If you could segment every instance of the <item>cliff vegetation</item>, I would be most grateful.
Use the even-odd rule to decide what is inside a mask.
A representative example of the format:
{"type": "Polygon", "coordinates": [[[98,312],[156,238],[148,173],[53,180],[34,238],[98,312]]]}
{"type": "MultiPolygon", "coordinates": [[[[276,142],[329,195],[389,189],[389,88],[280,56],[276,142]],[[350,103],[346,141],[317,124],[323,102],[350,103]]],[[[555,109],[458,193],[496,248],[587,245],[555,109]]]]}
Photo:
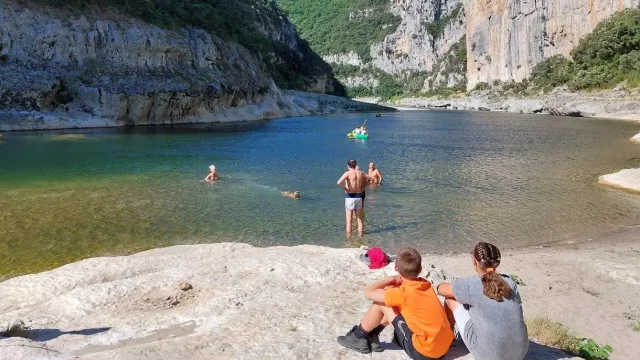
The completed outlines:
{"type": "Polygon", "coordinates": [[[291,20],[299,29],[302,38],[308,41],[316,52],[323,55],[355,51],[364,62],[370,60],[370,46],[383,40],[385,36],[393,32],[400,23],[400,18],[388,12],[388,1],[384,0],[281,0],[280,4],[287,12],[291,20]]]}
{"type": "Polygon", "coordinates": [[[571,52],[571,59],[558,55],[547,59],[534,67],[529,81],[537,87],[542,88],[548,91],[558,86],[566,85],[572,90],[594,90],[611,88],[625,81],[628,87],[638,87],[640,83],[640,9],[628,9],[613,16],[597,25],[593,32],[581,39],[579,43],[571,52]]]}

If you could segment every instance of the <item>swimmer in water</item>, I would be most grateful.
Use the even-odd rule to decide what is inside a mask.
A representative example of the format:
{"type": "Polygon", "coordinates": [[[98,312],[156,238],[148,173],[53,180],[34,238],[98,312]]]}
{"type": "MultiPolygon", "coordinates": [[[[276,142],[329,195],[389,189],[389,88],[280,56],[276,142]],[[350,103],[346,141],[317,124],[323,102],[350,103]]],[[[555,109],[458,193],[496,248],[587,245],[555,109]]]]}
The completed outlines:
{"type": "Polygon", "coordinates": [[[217,172],[217,168],[213,165],[212,164],[209,168],[210,172],[206,177],[206,178],[202,180],[202,181],[211,183],[220,179],[220,177],[217,172]]]}
{"type": "Polygon", "coordinates": [[[382,175],[379,170],[380,169],[377,169],[375,164],[376,163],[372,162],[369,165],[369,169],[368,174],[371,179],[370,183],[373,184],[380,185],[382,182],[382,175]]]}
{"type": "Polygon", "coordinates": [[[300,200],[300,192],[298,191],[283,191],[285,192],[281,192],[281,193],[283,196],[298,200],[299,198],[300,200]]]}

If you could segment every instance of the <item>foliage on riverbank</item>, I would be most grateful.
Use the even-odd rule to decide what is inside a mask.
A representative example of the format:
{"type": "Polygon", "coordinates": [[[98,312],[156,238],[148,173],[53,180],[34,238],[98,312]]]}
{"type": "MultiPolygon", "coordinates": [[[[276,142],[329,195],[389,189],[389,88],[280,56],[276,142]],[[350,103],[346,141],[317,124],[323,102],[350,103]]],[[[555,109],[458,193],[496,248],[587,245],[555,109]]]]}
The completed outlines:
{"type": "Polygon", "coordinates": [[[592,33],[584,37],[571,52],[572,61],[560,55],[549,58],[535,66],[532,71],[530,79],[532,84],[547,91],[558,86],[566,85],[572,90],[587,90],[611,88],[622,82],[626,82],[630,87],[640,86],[640,9],[630,9],[619,13],[601,22],[592,33]]]}
{"type": "Polygon", "coordinates": [[[527,319],[526,322],[530,338],[536,339],[541,344],[558,348],[570,354],[577,355],[588,360],[607,360],[613,351],[612,347],[608,345],[601,345],[597,343],[592,339],[580,338],[574,334],[565,326],[548,318],[539,318],[527,319]]]}
{"type": "MultiPolygon", "coordinates": [[[[174,30],[185,27],[201,28],[222,39],[238,43],[250,50],[265,65],[265,70],[281,88],[304,90],[306,84],[301,77],[312,77],[332,72],[331,68],[317,54],[313,52],[306,41],[298,41],[297,49],[292,49],[281,39],[277,38],[286,24],[286,18],[276,2],[271,0],[17,0],[26,4],[33,3],[81,13],[98,13],[102,11],[115,12],[136,18],[165,29],[174,30]]],[[[344,95],[343,89],[339,89],[336,95],[344,95]]]]}

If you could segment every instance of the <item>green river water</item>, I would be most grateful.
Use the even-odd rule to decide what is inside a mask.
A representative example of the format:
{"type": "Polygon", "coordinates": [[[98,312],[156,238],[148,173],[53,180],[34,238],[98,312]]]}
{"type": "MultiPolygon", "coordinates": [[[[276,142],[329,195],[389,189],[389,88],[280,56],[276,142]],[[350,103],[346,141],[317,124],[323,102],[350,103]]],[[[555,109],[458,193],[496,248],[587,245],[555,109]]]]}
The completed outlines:
{"type": "Polygon", "coordinates": [[[627,140],[640,130],[638,124],[601,120],[475,112],[435,111],[405,111],[374,118],[371,114],[333,115],[225,125],[5,133],[0,148],[0,276],[6,277],[45,270],[86,257],[127,254],[159,246],[227,241],[247,242],[258,246],[312,244],[340,247],[367,243],[391,251],[405,245],[417,246],[423,252],[467,251],[478,240],[491,241],[503,247],[517,247],[572,239],[585,240],[598,234],[640,222],[640,196],[597,186],[597,176],[639,165],[640,148],[627,140]],[[386,178],[382,188],[367,191],[366,237],[348,240],[344,237],[344,199],[336,181],[352,156],[364,166],[374,159],[386,178]],[[371,138],[365,141],[346,139],[344,135],[367,117],[371,138]],[[216,164],[223,179],[215,184],[200,183],[210,164],[216,164]],[[300,190],[303,199],[297,201],[280,196],[280,190],[300,190]],[[59,134],[79,134],[74,138],[59,138],[59,134]]]}

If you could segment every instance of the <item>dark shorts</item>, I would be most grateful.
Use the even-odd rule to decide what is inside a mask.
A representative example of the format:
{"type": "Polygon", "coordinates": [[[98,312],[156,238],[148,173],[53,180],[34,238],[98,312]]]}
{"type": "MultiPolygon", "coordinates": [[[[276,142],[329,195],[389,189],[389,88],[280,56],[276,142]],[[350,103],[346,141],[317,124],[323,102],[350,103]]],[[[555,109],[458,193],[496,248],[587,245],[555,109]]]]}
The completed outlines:
{"type": "Polygon", "coordinates": [[[392,322],[394,329],[394,333],[393,342],[395,343],[403,349],[411,359],[416,360],[439,360],[445,357],[441,357],[437,359],[425,356],[418,352],[415,348],[412,342],[412,338],[413,332],[409,328],[405,320],[401,315],[397,315],[392,322]]]}

